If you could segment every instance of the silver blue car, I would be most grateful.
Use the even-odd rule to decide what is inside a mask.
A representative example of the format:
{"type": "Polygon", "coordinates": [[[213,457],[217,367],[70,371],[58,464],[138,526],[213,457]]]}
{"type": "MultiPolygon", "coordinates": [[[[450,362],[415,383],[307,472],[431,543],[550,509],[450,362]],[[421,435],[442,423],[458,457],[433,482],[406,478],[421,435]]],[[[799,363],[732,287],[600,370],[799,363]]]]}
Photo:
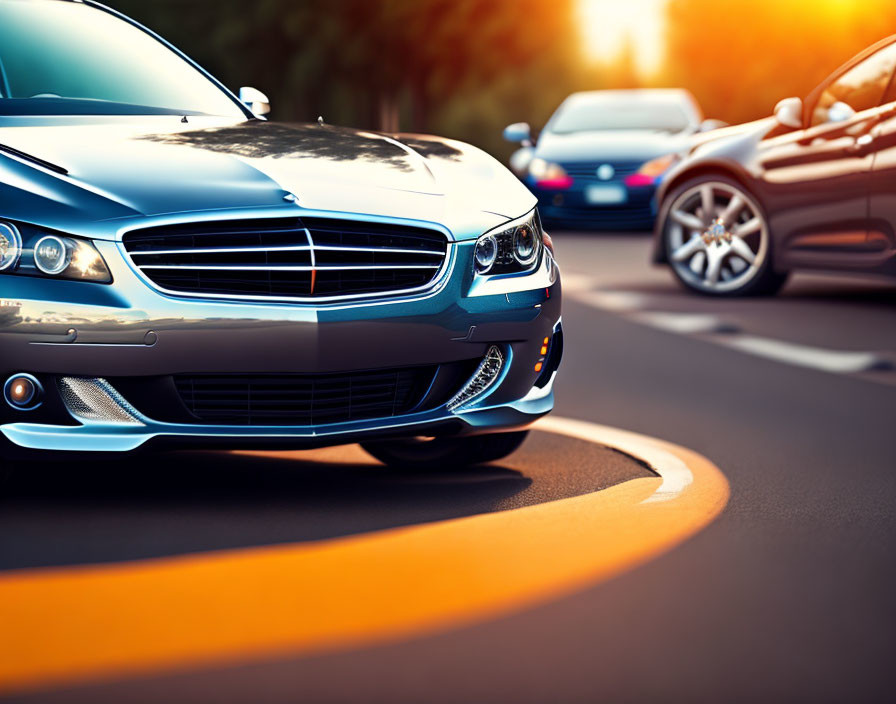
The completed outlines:
{"type": "Polygon", "coordinates": [[[267,97],[247,87],[236,96],[164,40],[116,12],[88,0],[0,0],[0,428],[0,449],[7,456],[39,456],[54,452],[115,453],[164,448],[299,448],[358,442],[385,463],[417,466],[427,462],[470,464],[499,459],[520,446],[528,425],[553,408],[553,384],[562,353],[560,275],[531,193],[501,164],[471,145],[424,135],[387,135],[317,123],[297,125],[269,123],[267,97]]]}

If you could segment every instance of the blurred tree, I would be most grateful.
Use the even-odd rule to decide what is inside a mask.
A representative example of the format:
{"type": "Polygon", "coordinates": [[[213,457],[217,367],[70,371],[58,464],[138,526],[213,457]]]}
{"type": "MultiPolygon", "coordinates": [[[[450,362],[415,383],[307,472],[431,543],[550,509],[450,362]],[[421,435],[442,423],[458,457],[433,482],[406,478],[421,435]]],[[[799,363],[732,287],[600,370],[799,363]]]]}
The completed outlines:
{"type": "Polygon", "coordinates": [[[574,0],[255,0],[153,0],[111,0],[112,5],[163,35],[232,88],[252,84],[270,95],[274,119],[310,121],[322,114],[328,122],[392,130],[436,131],[473,142],[505,155],[511,147],[500,142],[500,131],[507,122],[525,120],[541,121],[581,80],[578,33],[574,23],[574,0]]]}
{"type": "Polygon", "coordinates": [[[708,116],[736,123],[770,115],[777,101],[788,96],[804,97],[834,69],[870,44],[896,31],[896,3],[890,0],[710,0],[670,0],[667,6],[666,69],[657,80],[662,83],[687,87],[695,94],[708,116]]]}

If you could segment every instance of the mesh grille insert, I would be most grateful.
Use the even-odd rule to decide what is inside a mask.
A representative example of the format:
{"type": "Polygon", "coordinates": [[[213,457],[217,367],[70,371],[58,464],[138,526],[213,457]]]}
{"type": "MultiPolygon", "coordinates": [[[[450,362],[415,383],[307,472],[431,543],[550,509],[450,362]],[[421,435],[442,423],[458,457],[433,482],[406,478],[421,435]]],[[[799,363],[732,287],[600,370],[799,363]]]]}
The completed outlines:
{"type": "Polygon", "coordinates": [[[180,375],[174,377],[175,385],[181,399],[190,412],[203,422],[232,425],[316,425],[395,416],[411,412],[422,399],[436,374],[436,365],[394,369],[332,374],[180,375]]]}

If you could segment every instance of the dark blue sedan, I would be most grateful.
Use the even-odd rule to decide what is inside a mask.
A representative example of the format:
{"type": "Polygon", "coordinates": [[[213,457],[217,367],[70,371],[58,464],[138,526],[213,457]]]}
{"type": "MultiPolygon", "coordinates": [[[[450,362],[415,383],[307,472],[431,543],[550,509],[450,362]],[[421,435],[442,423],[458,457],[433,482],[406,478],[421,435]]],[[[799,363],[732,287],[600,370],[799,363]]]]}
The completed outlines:
{"type": "Polygon", "coordinates": [[[656,186],[675,160],[675,154],[686,147],[692,135],[719,125],[718,121],[704,121],[699,105],[688,91],[677,89],[591,91],[572,94],[560,105],[534,143],[528,123],[517,123],[505,129],[504,138],[524,145],[511,159],[512,167],[537,197],[542,218],[549,226],[592,229],[652,229],[656,212],[653,198],[656,186]]]}

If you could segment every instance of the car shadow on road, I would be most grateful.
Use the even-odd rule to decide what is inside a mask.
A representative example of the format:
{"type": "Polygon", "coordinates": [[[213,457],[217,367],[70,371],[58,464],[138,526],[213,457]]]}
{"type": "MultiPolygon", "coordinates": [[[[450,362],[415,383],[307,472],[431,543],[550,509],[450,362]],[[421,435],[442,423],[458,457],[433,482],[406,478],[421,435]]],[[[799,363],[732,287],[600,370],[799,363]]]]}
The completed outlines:
{"type": "Polygon", "coordinates": [[[596,443],[535,430],[521,449],[498,463],[476,467],[430,467],[401,471],[378,464],[356,445],[301,452],[266,453],[182,452],[121,458],[21,463],[0,488],[0,570],[130,560],[281,543],[308,542],[512,509],[599,491],[638,477],[655,476],[635,460],[596,443]]]}
{"type": "Polygon", "coordinates": [[[106,462],[72,463],[31,463],[17,468],[0,489],[0,569],[128,560],[274,543],[312,541],[500,510],[505,501],[528,488],[533,481],[518,471],[494,465],[473,468],[429,469],[418,472],[399,471],[361,461],[338,462],[305,460],[299,455],[255,455],[218,452],[184,452],[106,462]]]}

